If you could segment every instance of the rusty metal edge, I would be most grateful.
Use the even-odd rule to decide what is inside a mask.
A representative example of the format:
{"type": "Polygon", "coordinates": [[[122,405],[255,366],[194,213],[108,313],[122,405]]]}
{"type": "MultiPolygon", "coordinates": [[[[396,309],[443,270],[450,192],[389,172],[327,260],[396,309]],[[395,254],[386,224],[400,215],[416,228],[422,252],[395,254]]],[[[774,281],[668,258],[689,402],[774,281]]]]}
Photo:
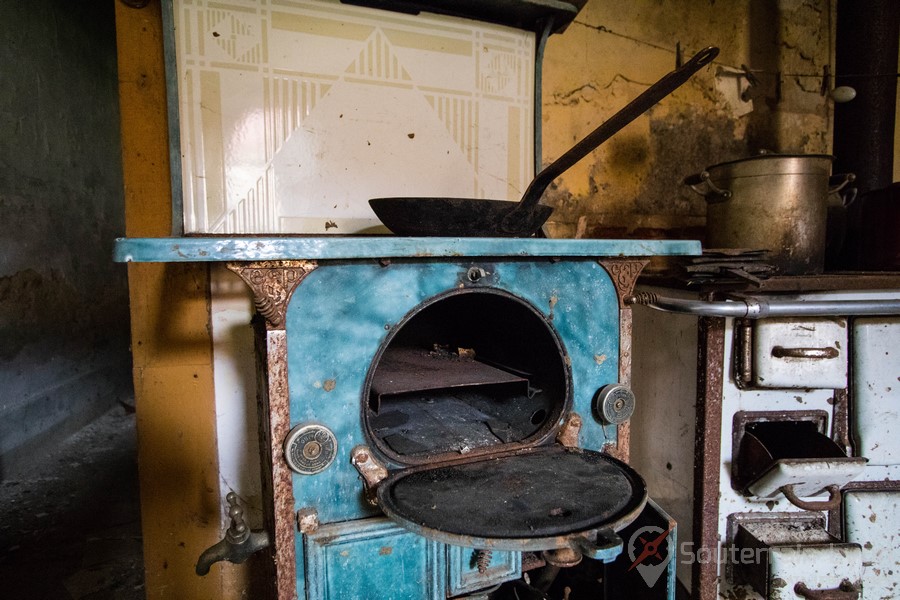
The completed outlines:
{"type": "MultiPolygon", "coordinates": [[[[607,272],[615,288],[617,296],[619,311],[619,370],[618,375],[619,383],[631,388],[633,318],[631,306],[625,304],[624,298],[632,294],[636,281],[645,267],[649,263],[649,259],[619,258],[598,260],[598,264],[607,272]]],[[[630,422],[627,421],[618,425],[616,429],[616,446],[608,452],[612,455],[627,464],[630,458],[630,422]]]]}
{"type": "MultiPolygon", "coordinates": [[[[718,552],[718,529],[723,383],[725,375],[724,356],[725,318],[700,317],[698,321],[698,371],[694,476],[693,543],[697,551],[718,552]]],[[[701,600],[714,600],[717,596],[718,578],[716,561],[696,561],[692,567],[692,597],[701,600]]]]}
{"type": "MultiPolygon", "coordinates": [[[[854,445],[850,435],[849,414],[849,394],[848,389],[834,389],[833,403],[832,438],[845,452],[849,456],[855,456],[854,445]]],[[[843,532],[842,503],[828,512],[828,532],[838,538],[843,540],[843,532]]]]}
{"type": "Polygon", "coordinates": [[[263,509],[265,526],[272,536],[273,542],[270,548],[269,580],[274,587],[272,596],[278,600],[295,600],[297,596],[296,581],[295,526],[293,502],[292,475],[284,459],[281,445],[290,430],[289,396],[288,391],[286,334],[284,330],[267,330],[261,318],[256,318],[255,323],[259,370],[259,385],[260,395],[258,404],[261,454],[262,460],[262,481],[263,509]]]}

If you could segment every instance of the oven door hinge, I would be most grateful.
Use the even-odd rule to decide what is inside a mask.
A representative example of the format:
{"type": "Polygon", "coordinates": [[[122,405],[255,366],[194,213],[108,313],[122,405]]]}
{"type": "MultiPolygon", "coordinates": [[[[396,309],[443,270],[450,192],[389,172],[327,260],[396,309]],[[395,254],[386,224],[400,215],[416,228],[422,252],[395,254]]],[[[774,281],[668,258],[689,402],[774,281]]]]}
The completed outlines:
{"type": "Polygon", "coordinates": [[[377,505],[377,500],[376,491],[379,483],[388,476],[388,471],[386,467],[374,458],[370,449],[366,445],[355,446],[351,452],[351,464],[355,467],[362,477],[364,482],[366,499],[373,506],[377,505]]]}
{"type": "Polygon", "coordinates": [[[557,442],[563,446],[569,448],[574,448],[578,447],[578,442],[579,434],[583,424],[583,420],[581,416],[574,412],[570,412],[566,418],[556,437],[557,442]]]}

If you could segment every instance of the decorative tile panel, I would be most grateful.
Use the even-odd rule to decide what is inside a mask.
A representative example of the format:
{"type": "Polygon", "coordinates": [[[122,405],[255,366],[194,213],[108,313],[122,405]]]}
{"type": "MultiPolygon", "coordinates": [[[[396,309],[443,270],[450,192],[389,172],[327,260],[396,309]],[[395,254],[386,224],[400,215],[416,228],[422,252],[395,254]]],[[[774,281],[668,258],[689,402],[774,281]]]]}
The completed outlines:
{"type": "Polygon", "coordinates": [[[186,233],[357,233],[379,225],[366,200],[384,196],[447,196],[518,199],[532,177],[534,34],[487,23],[424,13],[414,16],[340,4],[336,1],[242,0],[173,0],[186,233]]]}

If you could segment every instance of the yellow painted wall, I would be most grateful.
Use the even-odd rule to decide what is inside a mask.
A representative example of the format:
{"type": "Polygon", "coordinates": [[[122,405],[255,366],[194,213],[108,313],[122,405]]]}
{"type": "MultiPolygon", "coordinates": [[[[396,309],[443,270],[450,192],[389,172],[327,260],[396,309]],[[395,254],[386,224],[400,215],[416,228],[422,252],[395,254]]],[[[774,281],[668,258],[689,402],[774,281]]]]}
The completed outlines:
{"type": "MultiPolygon", "coordinates": [[[[141,511],[147,599],[216,600],[241,597],[243,567],[217,565],[208,577],[198,577],[193,570],[201,552],[221,539],[221,501],[218,480],[212,350],[209,327],[209,270],[204,264],[133,264],[128,267],[132,336],[133,372],[136,402],[141,511]]],[[[115,0],[116,15],[123,168],[126,205],[126,234],[130,237],[163,237],[171,234],[171,202],[161,19],[159,0],[139,10],[115,0]]]]}

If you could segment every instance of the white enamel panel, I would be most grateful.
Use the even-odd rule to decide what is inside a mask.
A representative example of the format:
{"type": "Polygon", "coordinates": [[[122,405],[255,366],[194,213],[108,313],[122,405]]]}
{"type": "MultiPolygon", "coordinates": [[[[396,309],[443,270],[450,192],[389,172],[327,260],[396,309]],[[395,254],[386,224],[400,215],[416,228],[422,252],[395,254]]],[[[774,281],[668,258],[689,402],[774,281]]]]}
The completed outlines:
{"type": "Polygon", "coordinates": [[[759,320],[753,326],[753,368],[755,385],[767,388],[817,388],[840,389],[846,387],[847,375],[847,322],[845,318],[810,318],[804,319],[778,318],[759,320]],[[814,358],[778,357],[778,349],[804,351],[818,351],[822,350],[834,352],[836,356],[829,358],[814,358]]]}
{"type": "MultiPolygon", "coordinates": [[[[652,497],[678,522],[678,540],[692,540],[693,536],[694,446],[692,442],[696,429],[695,405],[693,399],[696,395],[697,317],[661,312],[637,305],[633,310],[632,388],[636,397],[635,412],[630,421],[631,433],[631,454],[629,462],[644,477],[652,497]]],[[[690,584],[692,567],[688,561],[678,560],[676,566],[678,580],[690,584]]]]}
{"type": "Polygon", "coordinates": [[[811,590],[837,590],[844,580],[858,587],[862,578],[863,562],[860,546],[854,544],[831,544],[825,545],[771,547],[769,551],[769,588],[768,599],[773,600],[783,600],[801,598],[793,589],[801,581],[811,590]]]}
{"type": "Polygon", "coordinates": [[[518,199],[532,177],[534,34],[511,28],[425,13],[415,16],[345,5],[337,1],[289,0],[174,0],[174,14],[186,232],[226,233],[355,233],[380,227],[366,200],[382,196],[442,196],[518,199]]]}
{"type": "MultiPolygon", "coordinates": [[[[763,513],[780,512],[804,512],[790,503],[782,494],[770,499],[744,495],[732,488],[731,461],[733,446],[733,415],[740,411],[800,411],[821,410],[833,415],[834,393],[832,389],[817,388],[799,389],[742,389],[736,386],[733,372],[731,368],[734,358],[734,320],[729,318],[726,322],[722,365],[725,372],[725,379],[723,387],[721,457],[719,495],[719,533],[721,541],[726,539],[728,516],[735,513],[759,512],[763,513]]],[[[760,598],[758,594],[743,586],[732,587],[732,582],[722,577],[718,598],[729,598],[742,597],[748,600],[760,598]]],[[[831,423],[830,417],[825,429],[830,431],[831,423]]],[[[720,574],[724,576],[722,565],[719,565],[720,574]]]]}
{"type": "Polygon", "coordinates": [[[854,436],[859,454],[868,458],[871,465],[900,465],[900,372],[900,317],[882,318],[856,318],[853,324],[853,384],[854,436]]]}
{"type": "Polygon", "coordinates": [[[785,459],[778,461],[755,482],[748,488],[751,493],[762,498],[769,499],[782,495],[781,488],[786,485],[792,485],[795,493],[801,498],[821,494],[826,486],[835,485],[842,487],[862,474],[865,467],[865,459],[821,460],[793,460],[785,459]]]}
{"type": "Polygon", "coordinates": [[[900,534],[900,492],[874,491],[855,491],[844,494],[843,505],[845,524],[845,536],[848,541],[861,545],[863,561],[863,598],[868,599],[884,599],[900,597],[900,534]]]}
{"type": "MultiPolygon", "coordinates": [[[[262,526],[261,473],[258,436],[257,393],[253,330],[250,325],[253,304],[250,290],[239,277],[222,266],[216,265],[210,271],[211,334],[215,359],[214,370],[214,383],[220,486],[223,497],[230,490],[238,494],[252,527],[262,526]]],[[[222,521],[225,528],[231,520],[227,515],[227,504],[222,502],[222,521]]]]}

